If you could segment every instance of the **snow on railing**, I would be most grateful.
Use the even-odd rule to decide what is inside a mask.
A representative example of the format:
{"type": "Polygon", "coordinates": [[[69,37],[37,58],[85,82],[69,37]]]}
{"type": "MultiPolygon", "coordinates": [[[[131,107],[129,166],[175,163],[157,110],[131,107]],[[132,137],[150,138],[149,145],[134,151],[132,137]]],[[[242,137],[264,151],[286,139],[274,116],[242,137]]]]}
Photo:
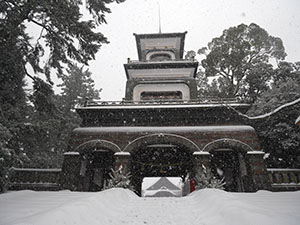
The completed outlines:
{"type": "Polygon", "coordinates": [[[152,60],[142,60],[144,61],[134,60],[128,59],[127,62],[129,64],[147,63],[162,63],[177,62],[183,61],[186,62],[197,62],[197,60],[195,59],[176,59],[160,60],[161,61],[154,60],[156,61],[152,60]]]}
{"type": "Polygon", "coordinates": [[[277,191],[296,190],[300,190],[300,169],[280,168],[267,168],[267,170],[273,191],[277,191]]]}
{"type": "Polygon", "coordinates": [[[32,168],[18,168],[12,167],[9,176],[9,189],[12,190],[22,190],[26,189],[37,190],[42,190],[46,191],[51,190],[59,190],[61,189],[60,184],[60,179],[61,169],[59,168],[48,169],[32,168]]]}
{"type": "Polygon", "coordinates": [[[239,103],[237,99],[233,98],[204,98],[206,99],[185,100],[163,99],[165,100],[151,100],[131,101],[126,100],[120,101],[111,101],[91,100],[87,100],[83,105],[79,105],[82,107],[97,106],[123,106],[144,105],[178,105],[178,104],[183,105],[187,105],[208,104],[224,104],[224,103],[228,104],[235,103],[239,103]]]}

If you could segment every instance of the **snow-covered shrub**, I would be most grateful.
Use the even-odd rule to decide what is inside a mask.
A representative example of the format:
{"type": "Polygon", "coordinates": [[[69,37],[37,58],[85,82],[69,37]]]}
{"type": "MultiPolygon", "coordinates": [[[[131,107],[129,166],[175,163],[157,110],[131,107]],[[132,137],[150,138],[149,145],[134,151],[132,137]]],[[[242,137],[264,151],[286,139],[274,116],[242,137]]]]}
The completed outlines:
{"type": "Polygon", "coordinates": [[[214,188],[223,190],[225,189],[224,187],[226,183],[224,180],[226,178],[224,177],[220,179],[219,179],[213,176],[213,174],[209,171],[207,169],[203,164],[202,167],[202,173],[197,173],[195,177],[195,188],[196,190],[206,188],[214,188]]]}
{"type": "Polygon", "coordinates": [[[133,188],[131,184],[130,183],[131,173],[129,172],[124,172],[122,165],[116,170],[112,169],[111,168],[111,173],[109,174],[111,179],[108,180],[105,186],[105,189],[116,188],[123,188],[133,190],[133,188]]]}

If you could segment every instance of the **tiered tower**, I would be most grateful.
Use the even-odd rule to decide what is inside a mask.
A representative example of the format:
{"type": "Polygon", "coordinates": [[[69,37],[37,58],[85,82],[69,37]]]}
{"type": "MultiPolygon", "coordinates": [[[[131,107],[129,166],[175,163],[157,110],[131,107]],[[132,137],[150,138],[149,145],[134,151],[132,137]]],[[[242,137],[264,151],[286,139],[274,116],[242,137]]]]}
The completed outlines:
{"type": "Polygon", "coordinates": [[[140,101],[181,100],[187,101],[197,98],[197,90],[195,78],[197,70],[198,62],[183,59],[185,34],[188,32],[182,33],[168,33],[146,34],[135,34],[139,61],[134,61],[128,60],[128,64],[124,64],[127,78],[125,99],[128,101],[140,101]]]}
{"type": "Polygon", "coordinates": [[[226,191],[254,191],[260,189],[269,189],[270,185],[255,130],[239,115],[232,108],[241,112],[245,112],[249,109],[249,105],[230,100],[198,99],[195,79],[198,63],[190,59],[183,59],[184,49],[184,42],[186,33],[135,34],[138,53],[138,61],[129,60],[124,66],[127,78],[125,99],[119,102],[99,102],[91,100],[75,109],[82,119],[81,127],[74,129],[69,142],[69,152],[65,154],[63,169],[63,185],[66,189],[89,191],[102,189],[109,176],[110,168],[121,168],[132,173],[131,181],[139,194],[141,183],[144,177],[154,177],[173,176],[186,178],[196,176],[205,172],[219,176],[221,170],[226,182],[226,191]]]}

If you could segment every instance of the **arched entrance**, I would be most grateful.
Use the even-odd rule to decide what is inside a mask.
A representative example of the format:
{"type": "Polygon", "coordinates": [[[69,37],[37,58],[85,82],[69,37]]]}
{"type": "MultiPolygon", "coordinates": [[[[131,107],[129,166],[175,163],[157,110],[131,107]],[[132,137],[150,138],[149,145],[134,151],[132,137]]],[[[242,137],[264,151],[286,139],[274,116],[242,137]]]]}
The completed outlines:
{"type": "Polygon", "coordinates": [[[213,176],[219,179],[224,178],[226,183],[225,188],[226,191],[238,192],[242,192],[249,191],[250,187],[251,179],[250,180],[251,174],[250,169],[247,162],[246,155],[248,151],[253,151],[251,147],[243,142],[237,140],[224,138],[214,141],[206,145],[203,150],[209,152],[211,155],[211,169],[213,176]]]}
{"type": "Polygon", "coordinates": [[[109,175],[110,171],[114,164],[114,153],[120,151],[120,148],[114,143],[103,140],[92,140],[79,145],[76,149],[80,154],[81,163],[80,172],[80,181],[81,179],[79,190],[86,191],[98,191],[102,190],[104,186],[108,179],[110,179],[109,175]]]}
{"type": "Polygon", "coordinates": [[[194,174],[194,167],[193,152],[199,150],[198,146],[188,139],[178,135],[159,133],[161,134],[154,134],[141,137],[135,140],[123,150],[131,153],[131,162],[132,184],[135,188],[136,191],[139,195],[141,192],[141,184],[144,177],[180,177],[185,178],[187,174],[194,174]]]}

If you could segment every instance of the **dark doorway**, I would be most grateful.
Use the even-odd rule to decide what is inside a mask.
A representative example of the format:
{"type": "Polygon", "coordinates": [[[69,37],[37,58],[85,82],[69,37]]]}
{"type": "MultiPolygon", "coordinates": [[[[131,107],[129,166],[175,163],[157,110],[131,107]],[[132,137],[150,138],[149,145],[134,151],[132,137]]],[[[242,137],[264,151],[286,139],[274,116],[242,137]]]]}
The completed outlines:
{"type": "Polygon", "coordinates": [[[247,167],[246,166],[245,157],[243,153],[235,151],[232,149],[217,149],[211,152],[212,158],[211,162],[212,166],[212,172],[215,177],[219,179],[225,178],[225,190],[232,192],[242,192],[246,191],[245,183],[247,179],[248,175],[247,167]]]}
{"type": "Polygon", "coordinates": [[[114,158],[114,152],[110,150],[104,149],[95,149],[89,153],[83,154],[81,157],[81,165],[80,174],[82,182],[81,183],[83,192],[84,191],[98,191],[103,190],[103,188],[108,179],[110,179],[109,173],[111,172],[111,168],[113,168],[114,158]]]}
{"type": "Polygon", "coordinates": [[[175,145],[171,144],[159,144],[145,145],[140,147],[132,152],[131,168],[132,178],[132,184],[135,188],[136,193],[140,195],[141,193],[141,187],[142,181],[144,177],[180,177],[184,179],[187,174],[193,173],[194,165],[192,154],[193,153],[184,146],[175,145]]]}

